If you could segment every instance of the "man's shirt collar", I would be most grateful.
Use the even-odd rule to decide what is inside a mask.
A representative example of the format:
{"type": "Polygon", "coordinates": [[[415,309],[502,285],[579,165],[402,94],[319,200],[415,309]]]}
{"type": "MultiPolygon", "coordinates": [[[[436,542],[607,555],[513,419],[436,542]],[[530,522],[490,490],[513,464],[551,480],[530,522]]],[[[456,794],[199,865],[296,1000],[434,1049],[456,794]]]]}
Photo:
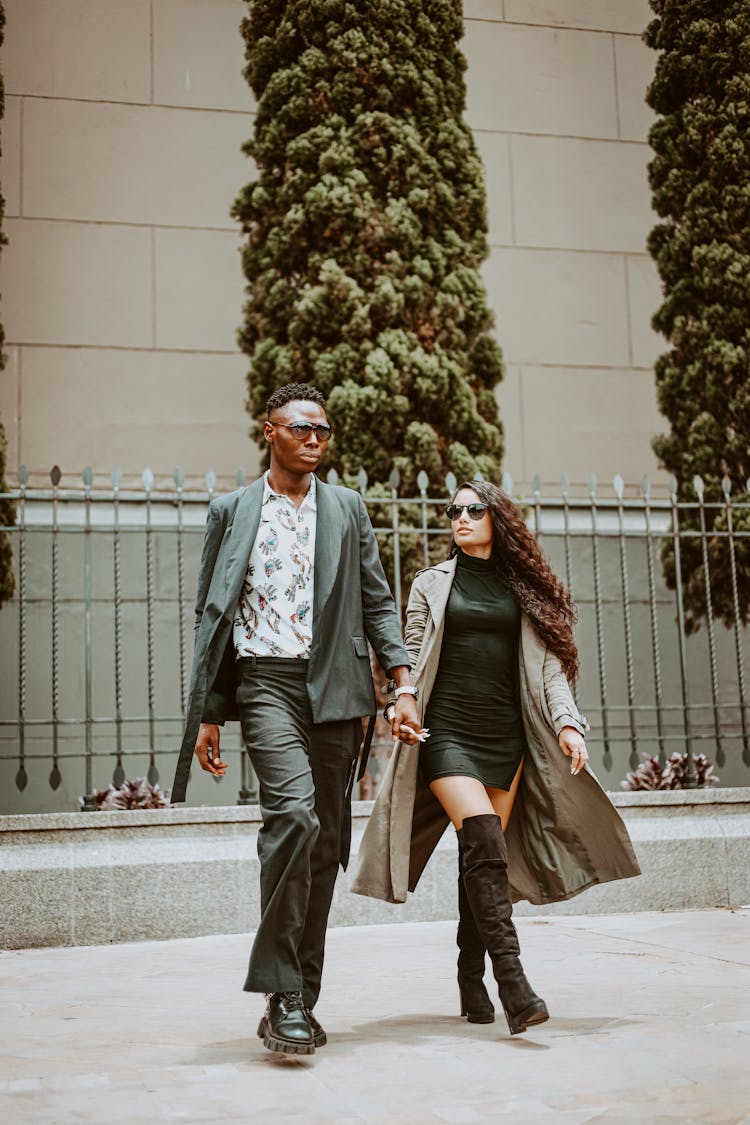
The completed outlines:
{"type": "MultiPolygon", "coordinates": [[[[264,473],[263,506],[271,499],[282,499],[291,504],[293,503],[287,494],[277,492],[271,487],[269,479],[270,469],[264,473]]],[[[311,476],[310,488],[299,509],[306,508],[316,510],[316,498],[317,480],[314,472],[311,476]]]]}

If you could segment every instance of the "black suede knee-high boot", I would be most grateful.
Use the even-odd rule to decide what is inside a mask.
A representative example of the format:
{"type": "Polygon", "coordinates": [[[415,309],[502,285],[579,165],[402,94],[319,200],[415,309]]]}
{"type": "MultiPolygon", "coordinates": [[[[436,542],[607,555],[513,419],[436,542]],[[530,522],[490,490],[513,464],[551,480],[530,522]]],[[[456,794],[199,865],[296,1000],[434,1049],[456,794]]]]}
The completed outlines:
{"type": "Polygon", "coordinates": [[[460,834],[458,834],[458,897],[459,919],[456,939],[459,950],[457,963],[461,1010],[461,1015],[467,1017],[467,1023],[493,1023],[495,1016],[495,1010],[483,981],[486,950],[476,925],[463,882],[463,854],[460,834]]]}
{"type": "Polygon", "coordinates": [[[508,855],[500,818],[492,813],[464,818],[460,832],[463,855],[464,884],[478,930],[490,956],[501,1001],[511,1034],[521,1033],[529,1026],[543,1022],[549,1018],[546,1003],[535,994],[525,976],[519,958],[520,952],[517,933],[512,921],[512,906],[507,873],[508,855]]]}

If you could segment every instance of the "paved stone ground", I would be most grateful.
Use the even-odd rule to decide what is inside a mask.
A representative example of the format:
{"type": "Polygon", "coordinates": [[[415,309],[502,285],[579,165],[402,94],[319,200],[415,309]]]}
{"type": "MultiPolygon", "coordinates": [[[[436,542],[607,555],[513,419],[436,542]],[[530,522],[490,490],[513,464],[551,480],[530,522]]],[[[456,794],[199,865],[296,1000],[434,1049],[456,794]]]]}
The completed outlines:
{"type": "Polygon", "coordinates": [[[249,940],[237,935],[111,946],[0,953],[0,1119],[3,1125],[94,1123],[98,1125],[174,1122],[209,1125],[222,1122],[395,1125],[469,1125],[481,1122],[545,1125],[697,1123],[750,1125],[750,909],[685,913],[521,919],[519,924],[528,974],[551,1008],[550,1023],[511,1040],[504,1022],[472,1027],[456,1016],[454,923],[440,922],[344,928],[330,932],[326,988],[316,1013],[329,1031],[329,1044],[309,1059],[281,1059],[266,1052],[255,1035],[262,999],[240,992],[249,940]]]}

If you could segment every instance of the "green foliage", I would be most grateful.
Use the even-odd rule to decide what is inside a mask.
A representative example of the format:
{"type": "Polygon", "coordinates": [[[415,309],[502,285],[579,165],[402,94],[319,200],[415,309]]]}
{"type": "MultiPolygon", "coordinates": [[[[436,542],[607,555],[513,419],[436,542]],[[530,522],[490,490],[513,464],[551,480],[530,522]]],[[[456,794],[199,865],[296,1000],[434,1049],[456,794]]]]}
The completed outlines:
{"type": "MultiPolygon", "coordinates": [[[[14,589],[14,579],[12,569],[12,550],[8,533],[0,532],[0,607],[12,596],[14,589]]],[[[7,488],[5,479],[7,443],[4,428],[0,421],[0,492],[5,492],[7,488]]],[[[0,499],[0,526],[9,526],[14,522],[15,512],[12,502],[0,499]]],[[[5,368],[4,344],[5,336],[3,326],[0,320],[0,373],[5,368]]],[[[4,199],[0,190],[0,250],[7,240],[2,230],[2,222],[4,214],[4,199]]],[[[0,0],[0,48],[4,39],[5,14],[3,4],[0,0]]],[[[0,73],[0,123],[4,115],[4,86],[2,76],[0,73]]]]}
{"type": "Polygon", "coordinates": [[[489,331],[493,323],[478,270],[487,253],[485,196],[482,167],[471,133],[463,121],[465,61],[458,45],[463,29],[460,0],[384,0],[366,5],[337,0],[248,0],[249,17],[243,21],[248,80],[258,100],[253,139],[244,148],[257,164],[258,178],[241,192],[232,210],[246,235],[242,263],[248,283],[241,346],[251,359],[248,409],[256,421],[250,433],[259,440],[265,400],[276,387],[290,381],[309,381],[326,393],[336,430],[327,461],[348,481],[363,467],[373,480],[385,481],[394,466],[401,472],[402,490],[414,490],[417,472],[424,468],[434,486],[442,487],[446,472],[499,478],[503,441],[493,389],[502,377],[502,356],[489,331]]]}
{"type": "MultiPolygon", "coordinates": [[[[723,501],[721,477],[728,476],[733,494],[745,494],[750,468],[750,315],[750,0],[728,0],[722,5],[706,0],[650,0],[656,15],[644,35],[648,45],[660,52],[647,101],[659,115],[648,138],[655,153],[649,169],[654,207],[661,219],[650,234],[649,247],[663,281],[664,300],[652,323],[667,339],[671,349],[656,362],[658,403],[670,424],[670,432],[655,439],[654,448],[664,466],[676,476],[680,500],[695,501],[694,475],[703,478],[706,501],[723,501]]],[[[709,568],[713,612],[728,624],[734,619],[727,540],[711,534],[725,526],[726,514],[717,509],[709,515],[709,568]]],[[[707,613],[706,585],[700,540],[682,540],[682,561],[688,629],[695,630],[707,613]]],[[[741,618],[746,622],[750,608],[750,539],[736,541],[741,618]]],[[[671,543],[663,552],[667,580],[674,585],[675,562],[671,543]]],[[[735,511],[735,530],[750,531],[750,510],[735,511]]],[[[683,527],[700,527],[697,507],[684,513],[683,527]]]]}

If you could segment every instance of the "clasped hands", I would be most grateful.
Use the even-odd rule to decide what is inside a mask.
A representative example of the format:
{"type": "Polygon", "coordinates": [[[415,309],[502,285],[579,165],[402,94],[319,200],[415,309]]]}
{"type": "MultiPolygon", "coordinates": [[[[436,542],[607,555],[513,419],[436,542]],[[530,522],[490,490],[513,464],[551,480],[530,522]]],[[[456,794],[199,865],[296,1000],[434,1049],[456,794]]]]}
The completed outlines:
{"type": "Polygon", "coordinates": [[[411,745],[426,741],[429,737],[429,730],[420,726],[415,697],[409,694],[405,694],[400,696],[388,710],[388,717],[391,724],[392,739],[411,745]]]}

